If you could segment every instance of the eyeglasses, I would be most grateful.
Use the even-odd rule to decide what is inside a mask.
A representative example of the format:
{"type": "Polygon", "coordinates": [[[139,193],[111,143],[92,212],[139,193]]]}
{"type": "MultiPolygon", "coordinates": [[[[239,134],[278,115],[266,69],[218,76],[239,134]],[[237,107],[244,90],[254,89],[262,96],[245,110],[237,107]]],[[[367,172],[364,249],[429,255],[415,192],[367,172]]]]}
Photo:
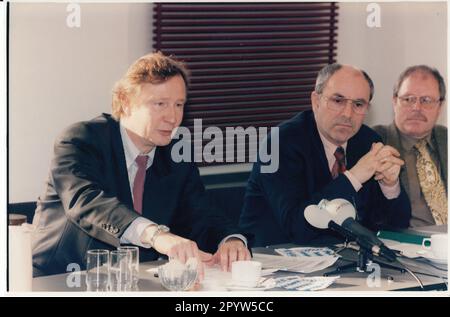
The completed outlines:
{"type": "Polygon", "coordinates": [[[320,95],[323,97],[327,100],[327,105],[330,110],[336,111],[340,112],[340,111],[344,110],[348,102],[351,102],[352,108],[352,109],[356,114],[360,114],[362,115],[366,114],[368,110],[369,104],[367,101],[358,99],[359,100],[355,100],[343,97],[338,95],[329,97],[324,95],[320,95]]]}
{"type": "Polygon", "coordinates": [[[432,109],[437,105],[441,103],[442,99],[437,99],[427,96],[419,96],[421,97],[413,96],[397,96],[397,97],[400,101],[400,105],[404,107],[411,107],[417,103],[418,101],[422,108],[423,108],[427,110],[432,109]]]}

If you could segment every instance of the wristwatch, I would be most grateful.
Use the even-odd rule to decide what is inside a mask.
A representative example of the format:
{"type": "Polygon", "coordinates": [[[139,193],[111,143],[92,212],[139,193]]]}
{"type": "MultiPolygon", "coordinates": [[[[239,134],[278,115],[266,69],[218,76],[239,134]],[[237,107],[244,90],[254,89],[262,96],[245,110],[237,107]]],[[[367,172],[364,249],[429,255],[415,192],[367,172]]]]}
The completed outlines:
{"type": "Polygon", "coordinates": [[[152,248],[153,246],[157,236],[161,233],[166,233],[170,231],[169,227],[168,227],[164,225],[157,225],[156,229],[150,239],[150,241],[149,243],[152,248]]]}

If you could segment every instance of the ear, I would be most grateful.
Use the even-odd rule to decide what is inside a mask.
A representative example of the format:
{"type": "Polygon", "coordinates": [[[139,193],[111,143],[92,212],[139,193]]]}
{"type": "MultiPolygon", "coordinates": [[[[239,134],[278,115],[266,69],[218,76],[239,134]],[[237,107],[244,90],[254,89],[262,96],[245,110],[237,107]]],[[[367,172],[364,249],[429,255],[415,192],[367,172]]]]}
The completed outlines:
{"type": "Polygon", "coordinates": [[[128,97],[125,93],[121,93],[119,96],[119,99],[121,103],[122,110],[125,115],[125,116],[129,116],[131,114],[131,110],[130,101],[128,97]]]}
{"type": "Polygon", "coordinates": [[[319,98],[320,98],[319,94],[316,93],[318,92],[313,91],[311,94],[311,102],[313,110],[314,112],[319,106],[319,98]]]}
{"type": "Polygon", "coordinates": [[[397,106],[398,98],[399,97],[394,96],[392,98],[392,105],[394,112],[397,106]]]}
{"type": "Polygon", "coordinates": [[[439,106],[438,115],[438,119],[441,114],[442,112],[442,109],[446,106],[445,103],[446,103],[444,99],[439,106]]]}

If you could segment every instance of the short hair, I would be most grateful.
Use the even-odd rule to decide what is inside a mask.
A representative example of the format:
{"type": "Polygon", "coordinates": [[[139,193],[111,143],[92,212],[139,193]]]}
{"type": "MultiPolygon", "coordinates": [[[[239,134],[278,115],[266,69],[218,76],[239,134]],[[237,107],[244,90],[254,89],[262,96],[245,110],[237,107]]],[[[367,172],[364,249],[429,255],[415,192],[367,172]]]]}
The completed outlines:
{"type": "Polygon", "coordinates": [[[146,83],[157,84],[164,82],[177,75],[181,75],[187,87],[189,83],[189,73],[184,63],[178,61],[172,57],[169,57],[160,52],[156,52],[143,56],[138,59],[130,66],[125,74],[114,86],[112,100],[112,116],[118,121],[124,113],[122,103],[123,97],[136,96],[140,91],[141,85],[146,83]]]}
{"type": "MultiPolygon", "coordinates": [[[[315,92],[319,94],[321,94],[323,91],[328,81],[337,71],[343,67],[344,66],[338,63],[332,63],[334,64],[329,64],[322,68],[319,72],[316,81],[315,88],[315,92]]],[[[372,80],[368,74],[363,70],[360,70],[369,85],[370,91],[369,101],[372,100],[374,93],[374,85],[372,80]]]]}
{"type": "Polygon", "coordinates": [[[393,96],[396,97],[398,96],[398,92],[405,79],[412,75],[414,73],[419,72],[431,75],[437,81],[439,89],[439,99],[441,102],[445,100],[446,94],[446,90],[445,83],[443,78],[437,69],[426,65],[415,65],[409,67],[402,72],[399,77],[393,89],[393,96]]]}

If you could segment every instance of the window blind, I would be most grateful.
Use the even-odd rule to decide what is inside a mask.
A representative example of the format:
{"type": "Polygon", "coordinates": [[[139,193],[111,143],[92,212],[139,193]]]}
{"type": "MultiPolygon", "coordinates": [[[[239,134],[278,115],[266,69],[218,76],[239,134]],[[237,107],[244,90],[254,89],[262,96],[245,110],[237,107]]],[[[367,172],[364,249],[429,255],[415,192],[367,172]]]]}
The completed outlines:
{"type": "MultiPolygon", "coordinates": [[[[173,55],[186,63],[191,73],[191,81],[183,124],[193,131],[194,119],[202,119],[202,130],[213,125],[225,131],[226,127],[272,127],[292,117],[299,112],[310,108],[310,95],[313,89],[317,72],[327,64],[335,62],[337,38],[337,25],[338,7],[336,3],[312,3],[154,3],[153,22],[153,48],[169,55],[173,55]]],[[[248,147],[247,143],[245,158],[249,161],[248,147]]]]}

